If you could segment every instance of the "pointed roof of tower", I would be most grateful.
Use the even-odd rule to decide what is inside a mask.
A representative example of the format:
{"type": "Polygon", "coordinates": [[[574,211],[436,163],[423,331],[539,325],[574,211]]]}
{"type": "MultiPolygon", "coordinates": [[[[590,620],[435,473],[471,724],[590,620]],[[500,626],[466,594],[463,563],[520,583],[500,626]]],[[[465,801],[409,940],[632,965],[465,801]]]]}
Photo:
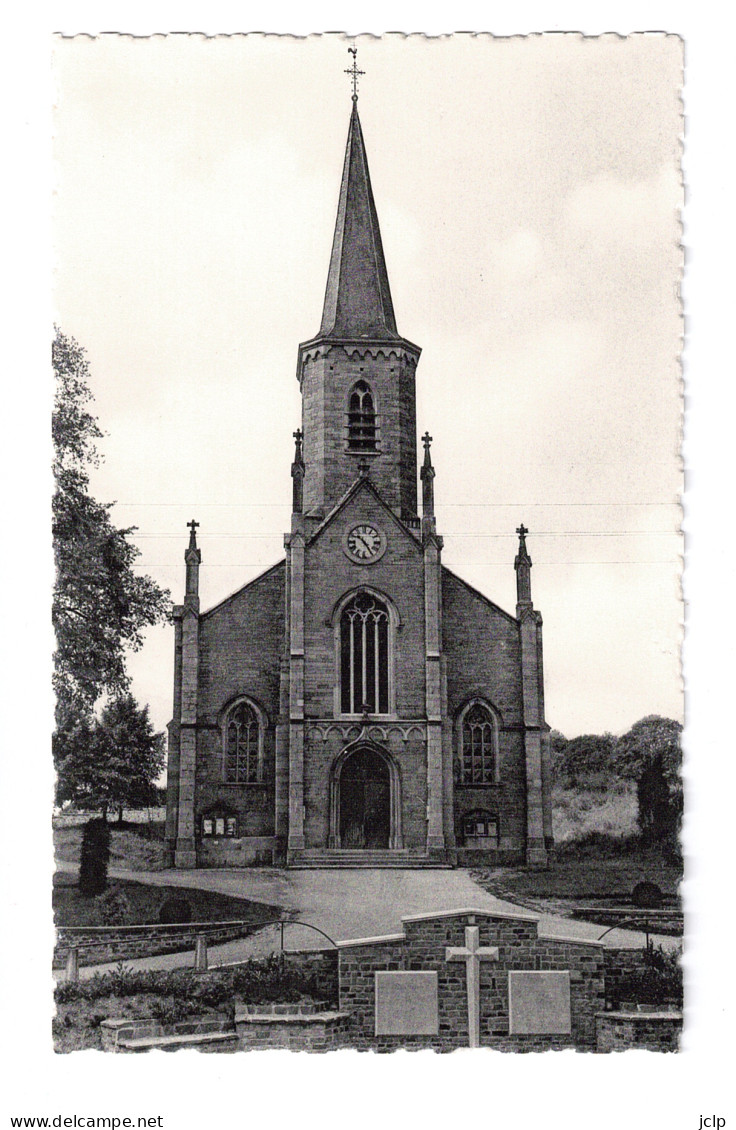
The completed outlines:
{"type": "Polygon", "coordinates": [[[343,339],[369,338],[394,339],[398,336],[376,210],[371,185],[363,137],[357,109],[357,98],[354,97],[349,129],[339,202],[322,319],[319,336],[343,339]]]}

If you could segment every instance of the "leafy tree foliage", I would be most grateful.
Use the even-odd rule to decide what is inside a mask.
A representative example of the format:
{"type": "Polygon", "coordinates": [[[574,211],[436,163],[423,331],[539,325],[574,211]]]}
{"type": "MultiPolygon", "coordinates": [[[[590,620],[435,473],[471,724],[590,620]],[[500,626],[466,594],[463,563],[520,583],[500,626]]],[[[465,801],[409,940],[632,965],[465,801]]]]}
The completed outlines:
{"type": "Polygon", "coordinates": [[[594,774],[609,773],[613,767],[615,739],[609,732],[601,735],[591,734],[582,735],[566,741],[562,735],[552,736],[553,764],[556,777],[574,778],[594,774]]]}
{"type": "Polygon", "coordinates": [[[98,719],[76,716],[74,727],[70,731],[57,767],[57,802],[62,803],[70,801],[85,809],[99,809],[105,818],[110,807],[141,807],[156,803],[157,797],[156,780],[164,767],[164,735],[154,731],[147,706],[140,708],[131,694],[125,694],[107,702],[98,719]]]}
{"type": "Polygon", "coordinates": [[[89,493],[89,469],[100,461],[95,442],[103,435],[90,409],[89,368],[83,349],[71,338],[58,331],[53,346],[53,363],[57,382],[52,422],[54,457],[53,537],[56,565],[56,580],[52,610],[56,641],[54,684],[57,700],[57,752],[67,751],[68,740],[102,693],[119,694],[127,690],[128,680],[125,668],[125,650],[141,648],[144,628],[168,618],[169,596],[147,576],[135,576],[132,566],[140,551],[127,540],[136,527],[118,529],[110,519],[111,504],[99,504],[89,493]]]}
{"type": "Polygon", "coordinates": [[[682,758],[681,741],[682,725],[673,720],[653,715],[640,720],[615,743],[615,762],[620,775],[636,781],[640,829],[646,842],[663,844],[672,850],[676,850],[683,807],[683,790],[681,772],[682,758]]]}

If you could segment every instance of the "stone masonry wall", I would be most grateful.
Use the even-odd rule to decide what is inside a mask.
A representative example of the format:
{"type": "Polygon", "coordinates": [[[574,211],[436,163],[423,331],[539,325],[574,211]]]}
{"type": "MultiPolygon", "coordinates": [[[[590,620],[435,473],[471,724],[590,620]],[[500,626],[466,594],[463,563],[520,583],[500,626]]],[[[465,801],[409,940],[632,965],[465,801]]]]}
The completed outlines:
{"type": "Polygon", "coordinates": [[[79,964],[86,965],[139,958],[194,949],[196,935],[205,935],[210,946],[248,936],[259,928],[253,924],[205,922],[182,925],[127,926],[117,927],[58,928],[52,966],[59,967],[65,964],[71,946],[79,946],[79,964]]]}
{"type": "Polygon", "coordinates": [[[682,1014],[678,1012],[642,1013],[620,1012],[599,1013],[596,1019],[597,1033],[597,1052],[606,1053],[636,1049],[660,1052],[678,1052],[682,1026],[682,1014]]]}
{"type": "MultiPolygon", "coordinates": [[[[275,722],[279,707],[279,674],[284,641],[284,563],[282,562],[201,617],[200,626],[199,692],[198,701],[198,747],[195,806],[195,829],[199,837],[201,813],[218,807],[237,816],[239,837],[262,837],[274,834],[275,722]],[[248,785],[228,785],[223,782],[223,748],[222,715],[227,705],[242,695],[248,696],[259,706],[265,720],[263,752],[263,783],[248,785]]],[[[232,857],[234,849],[224,841],[211,840],[206,845],[204,854],[209,862],[232,857]]]]}
{"type": "MultiPolygon", "coordinates": [[[[463,861],[472,865],[474,855],[462,844],[462,817],[475,809],[484,809],[497,815],[499,835],[494,862],[512,862],[523,856],[526,839],[526,771],[522,724],[520,649],[518,627],[515,620],[444,568],[442,572],[443,596],[443,645],[446,663],[448,712],[453,722],[465,702],[473,696],[486,698],[496,709],[500,717],[499,748],[499,780],[497,784],[480,787],[454,786],[455,829],[463,861]]],[[[457,727],[453,724],[453,760],[459,754],[457,727]]]]}
{"type": "Polygon", "coordinates": [[[310,350],[302,365],[304,453],[306,472],[304,487],[305,511],[318,509],[327,514],[348,489],[358,474],[356,457],[347,453],[347,418],[349,393],[355,383],[363,378],[372,388],[377,415],[379,454],[371,459],[371,476],[391,507],[416,514],[416,467],[415,366],[405,348],[379,347],[348,351],[338,344],[310,350]]]}
{"type": "Polygon", "coordinates": [[[481,946],[499,946],[499,961],[482,962],[480,976],[480,1045],[508,1051],[527,1051],[571,1047],[593,1051],[596,1040],[596,1016],[604,1004],[603,960],[600,946],[537,936],[537,918],[488,916],[479,913],[459,912],[452,916],[404,919],[404,939],[361,943],[341,943],[339,959],[340,1010],[352,1013],[351,1046],[381,1050],[432,1048],[441,1052],[468,1046],[466,970],[463,962],[445,962],[445,946],[464,946],[465,926],[473,923],[479,925],[481,946]],[[376,1036],[374,973],[380,970],[435,970],[438,978],[439,1034],[431,1036],[376,1036]],[[570,970],[572,1032],[568,1035],[509,1035],[508,972],[512,970],[570,970]]]}

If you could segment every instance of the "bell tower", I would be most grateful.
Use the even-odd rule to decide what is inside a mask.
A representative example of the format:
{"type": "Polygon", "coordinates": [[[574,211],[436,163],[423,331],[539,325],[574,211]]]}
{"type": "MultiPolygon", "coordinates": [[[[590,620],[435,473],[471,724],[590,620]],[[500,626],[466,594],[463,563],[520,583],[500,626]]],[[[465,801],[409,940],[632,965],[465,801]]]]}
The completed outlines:
{"type": "Polygon", "coordinates": [[[405,521],[417,515],[415,371],[421,350],[398,334],[357,104],[357,66],[347,72],[353,76],[353,100],[321,326],[316,337],[300,345],[297,374],[302,392],[302,427],[304,439],[304,513],[318,519],[328,514],[359,475],[359,464],[369,463],[371,479],[388,505],[405,521]]]}

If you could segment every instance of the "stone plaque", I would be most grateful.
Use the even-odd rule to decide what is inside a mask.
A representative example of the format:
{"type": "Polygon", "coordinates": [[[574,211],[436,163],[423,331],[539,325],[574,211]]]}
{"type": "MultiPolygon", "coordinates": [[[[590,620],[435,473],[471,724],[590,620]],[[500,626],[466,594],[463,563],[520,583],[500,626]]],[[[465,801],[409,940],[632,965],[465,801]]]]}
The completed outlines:
{"type": "Polygon", "coordinates": [[[571,1033],[570,978],[568,971],[509,971],[508,976],[509,998],[509,1034],[527,1034],[554,1035],[571,1033]]]}
{"type": "Polygon", "coordinates": [[[438,1012],[438,984],[436,972],[394,971],[376,971],[375,976],[375,1035],[436,1035],[439,1029],[438,1012]]]}

